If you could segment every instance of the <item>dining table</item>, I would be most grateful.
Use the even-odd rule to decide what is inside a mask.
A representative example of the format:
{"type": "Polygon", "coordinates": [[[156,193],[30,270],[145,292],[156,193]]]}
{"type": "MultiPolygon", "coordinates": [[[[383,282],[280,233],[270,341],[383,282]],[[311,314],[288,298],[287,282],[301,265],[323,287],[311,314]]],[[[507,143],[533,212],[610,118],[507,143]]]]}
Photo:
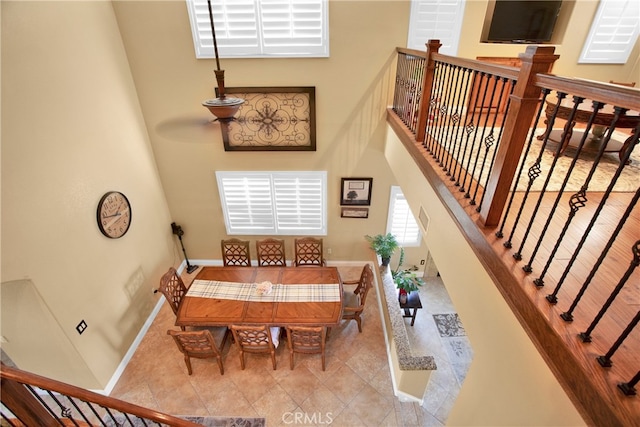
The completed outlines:
{"type": "Polygon", "coordinates": [[[331,327],[338,326],[342,317],[343,285],[336,267],[272,267],[205,266],[199,271],[183,297],[178,310],[176,321],[177,326],[219,326],[240,325],[294,326],[322,326],[331,327]]]}

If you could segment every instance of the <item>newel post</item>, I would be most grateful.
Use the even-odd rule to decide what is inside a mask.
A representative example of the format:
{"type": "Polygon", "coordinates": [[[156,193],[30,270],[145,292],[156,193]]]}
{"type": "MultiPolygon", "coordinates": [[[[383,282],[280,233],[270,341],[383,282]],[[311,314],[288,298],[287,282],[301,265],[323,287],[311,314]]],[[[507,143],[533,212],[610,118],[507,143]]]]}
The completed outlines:
{"type": "Polygon", "coordinates": [[[555,50],[554,46],[528,46],[525,52],[519,55],[521,62],[521,68],[513,92],[510,96],[510,107],[505,118],[502,142],[498,148],[494,165],[485,190],[485,201],[482,205],[480,212],[480,219],[485,226],[496,226],[499,222],[509,194],[511,184],[517,168],[523,148],[537,109],[541,89],[533,84],[536,73],[549,73],[559,56],[554,54],[555,50]]]}
{"type": "Polygon", "coordinates": [[[421,95],[416,132],[416,141],[423,142],[425,138],[426,128],[426,124],[429,112],[431,96],[431,92],[434,78],[435,66],[435,62],[432,57],[432,53],[438,53],[439,49],[442,45],[438,39],[430,39],[426,45],[427,51],[426,53],[425,68],[423,76],[421,95]]]}

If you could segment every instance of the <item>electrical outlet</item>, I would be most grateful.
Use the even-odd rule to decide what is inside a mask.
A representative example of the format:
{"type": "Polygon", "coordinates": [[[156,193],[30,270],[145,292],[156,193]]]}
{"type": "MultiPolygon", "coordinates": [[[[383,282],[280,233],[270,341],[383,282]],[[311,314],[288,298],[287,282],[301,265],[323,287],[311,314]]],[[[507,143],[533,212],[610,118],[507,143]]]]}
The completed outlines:
{"type": "Polygon", "coordinates": [[[423,259],[424,260],[420,260],[420,265],[425,265],[425,260],[423,259]]]}
{"type": "Polygon", "coordinates": [[[76,327],[77,332],[80,334],[81,334],[86,330],[87,326],[86,322],[83,320],[81,320],[79,324],[76,327]]]}
{"type": "Polygon", "coordinates": [[[332,254],[332,250],[331,248],[327,248],[327,254],[331,255],[332,254]]]}

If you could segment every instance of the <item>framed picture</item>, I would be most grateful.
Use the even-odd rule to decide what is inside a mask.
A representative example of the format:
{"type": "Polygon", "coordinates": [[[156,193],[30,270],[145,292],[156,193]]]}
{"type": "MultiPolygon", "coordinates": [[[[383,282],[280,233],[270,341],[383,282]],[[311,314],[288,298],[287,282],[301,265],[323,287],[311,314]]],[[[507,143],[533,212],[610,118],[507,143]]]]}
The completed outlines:
{"type": "MultiPolygon", "coordinates": [[[[221,124],[224,147],[225,151],[316,151],[315,98],[315,87],[230,87],[225,89],[225,94],[237,98],[241,98],[245,101],[240,107],[233,121],[221,124]]],[[[218,91],[216,87],[216,96],[218,91]]]]}
{"type": "Polygon", "coordinates": [[[369,206],[371,202],[372,186],[372,178],[341,178],[341,205],[360,205],[369,206]]]}
{"type": "Polygon", "coordinates": [[[361,207],[341,207],[341,217],[346,218],[368,218],[369,208],[361,207]]]}

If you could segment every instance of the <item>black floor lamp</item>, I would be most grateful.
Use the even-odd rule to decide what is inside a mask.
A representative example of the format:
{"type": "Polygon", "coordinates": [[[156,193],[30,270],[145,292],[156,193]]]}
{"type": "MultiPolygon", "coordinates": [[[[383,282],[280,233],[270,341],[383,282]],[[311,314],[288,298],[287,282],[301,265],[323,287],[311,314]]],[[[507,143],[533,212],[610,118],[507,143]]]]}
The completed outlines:
{"type": "Polygon", "coordinates": [[[186,263],[186,270],[189,274],[196,270],[200,266],[196,265],[191,265],[188,258],[182,239],[184,232],[180,226],[173,222],[171,225],[173,234],[177,235],[179,239],[185,259],[186,263]]]}

